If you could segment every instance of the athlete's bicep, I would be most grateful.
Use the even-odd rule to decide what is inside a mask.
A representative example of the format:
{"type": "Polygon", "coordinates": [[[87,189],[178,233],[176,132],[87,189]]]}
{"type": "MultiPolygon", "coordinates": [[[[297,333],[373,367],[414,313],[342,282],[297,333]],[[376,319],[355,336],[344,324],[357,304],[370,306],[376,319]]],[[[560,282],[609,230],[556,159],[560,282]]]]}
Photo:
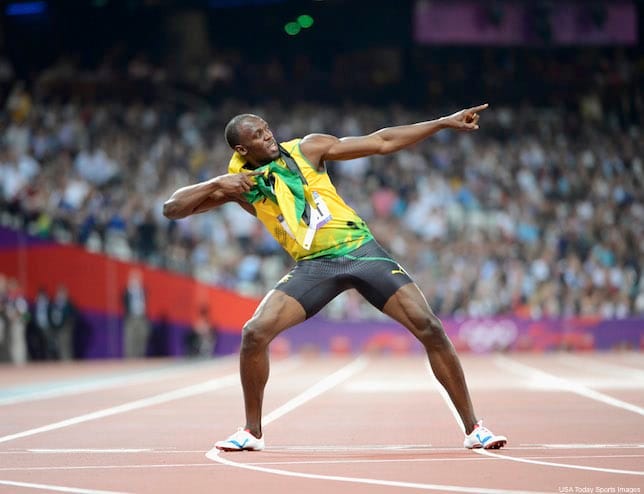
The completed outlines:
{"type": "Polygon", "coordinates": [[[302,151],[307,157],[311,161],[318,164],[328,160],[336,161],[349,160],[381,153],[383,149],[384,140],[376,133],[364,136],[338,138],[334,136],[323,134],[312,134],[305,137],[300,144],[302,151]]]}
{"type": "Polygon", "coordinates": [[[208,197],[197,206],[190,214],[197,214],[209,211],[218,207],[231,200],[231,199],[226,197],[222,195],[208,197]]]}

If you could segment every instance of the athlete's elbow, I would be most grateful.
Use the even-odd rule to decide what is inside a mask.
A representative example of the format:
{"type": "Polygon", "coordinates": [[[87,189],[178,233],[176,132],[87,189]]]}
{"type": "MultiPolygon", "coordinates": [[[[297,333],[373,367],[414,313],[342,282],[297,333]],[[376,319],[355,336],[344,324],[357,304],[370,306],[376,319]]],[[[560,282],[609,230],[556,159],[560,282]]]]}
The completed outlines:
{"type": "Polygon", "coordinates": [[[179,206],[175,200],[170,199],[164,203],[163,208],[163,215],[167,218],[172,220],[176,220],[185,217],[185,214],[181,210],[179,206]]]}
{"type": "Polygon", "coordinates": [[[394,142],[385,140],[381,144],[378,150],[377,154],[381,155],[385,155],[393,153],[403,148],[403,146],[398,145],[394,142]]]}
{"type": "Polygon", "coordinates": [[[370,135],[373,140],[371,142],[374,148],[374,154],[383,155],[390,154],[397,151],[403,147],[404,147],[400,141],[399,136],[390,128],[384,128],[370,135]]]}

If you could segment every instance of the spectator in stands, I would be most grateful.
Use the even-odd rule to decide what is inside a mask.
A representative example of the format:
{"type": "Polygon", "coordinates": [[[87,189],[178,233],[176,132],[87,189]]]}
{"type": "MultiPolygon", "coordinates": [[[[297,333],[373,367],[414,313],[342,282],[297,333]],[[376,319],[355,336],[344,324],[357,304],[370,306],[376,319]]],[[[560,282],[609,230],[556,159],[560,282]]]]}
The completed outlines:
{"type": "Polygon", "coordinates": [[[8,298],[6,293],[7,287],[7,278],[4,274],[0,273],[0,362],[9,362],[10,360],[9,347],[10,349],[9,332],[8,303],[8,298]]]}
{"type": "MultiPolygon", "coordinates": [[[[442,314],[485,316],[520,310],[536,317],[541,314],[628,317],[642,313],[642,275],[644,235],[639,227],[644,220],[644,151],[641,137],[642,87],[638,56],[618,55],[613,64],[609,56],[591,77],[575,77],[566,88],[571,95],[577,87],[580,101],[546,106],[495,105],[488,126],[474,138],[445,133],[435,140],[391,157],[374,156],[367,167],[355,162],[338,169],[334,180],[341,193],[365,218],[387,248],[416,273],[421,286],[430,291],[433,284],[444,286],[436,305],[442,314]],[[626,99],[617,107],[613,103],[617,94],[626,99]],[[622,79],[611,76],[616,73],[630,74],[622,79]],[[491,304],[489,292],[499,295],[491,304]]],[[[240,112],[232,100],[213,106],[212,112],[176,109],[154,97],[80,102],[79,98],[48,98],[46,80],[33,92],[14,83],[13,103],[4,105],[0,125],[4,132],[0,144],[0,223],[63,242],[73,242],[126,259],[137,259],[257,296],[273,284],[289,262],[248,216],[229,207],[178,225],[161,217],[163,199],[178,186],[221,173],[228,158],[224,141],[210,137],[226,116],[240,112]],[[107,166],[106,177],[92,165],[92,159],[107,166]]],[[[417,110],[402,105],[347,107],[306,103],[280,105],[266,101],[255,112],[274,115],[277,136],[303,135],[321,127],[335,134],[350,134],[359,125],[370,128],[422,118],[417,110]]],[[[524,60],[511,54],[502,69],[491,61],[481,63],[496,93],[511,96],[517,81],[539,81],[538,94],[559,94],[552,101],[561,101],[560,60],[544,61],[528,52],[524,60]]],[[[73,60],[57,63],[47,76],[74,82],[79,76],[73,60]]],[[[221,57],[230,68],[229,91],[244,77],[238,57],[221,57]]],[[[439,71],[445,62],[433,58],[418,69],[421,74],[439,71]]]]}
{"type": "Polygon", "coordinates": [[[211,325],[209,310],[207,306],[202,306],[199,310],[196,318],[185,339],[185,348],[187,356],[196,357],[200,357],[207,358],[212,356],[217,341],[216,329],[211,325]]]}
{"type": "Polygon", "coordinates": [[[75,309],[69,297],[67,288],[62,284],[57,287],[56,293],[50,303],[49,310],[49,318],[56,345],[58,360],[68,361],[74,359],[74,340],[75,318],[75,309]]]}
{"type": "Polygon", "coordinates": [[[147,315],[147,295],[143,284],[142,273],[136,269],[130,272],[127,284],[123,293],[124,314],[123,337],[123,356],[127,358],[141,358],[146,356],[150,327],[149,321],[147,315]]]}
{"type": "Polygon", "coordinates": [[[43,359],[49,360],[57,357],[57,349],[53,329],[52,331],[50,316],[50,299],[45,287],[39,287],[33,306],[33,312],[30,321],[29,331],[31,346],[31,357],[36,360],[43,359]]]}
{"type": "Polygon", "coordinates": [[[28,360],[28,355],[26,333],[26,327],[29,317],[28,306],[17,280],[0,274],[0,361],[7,360],[15,364],[25,364],[28,360]]]}

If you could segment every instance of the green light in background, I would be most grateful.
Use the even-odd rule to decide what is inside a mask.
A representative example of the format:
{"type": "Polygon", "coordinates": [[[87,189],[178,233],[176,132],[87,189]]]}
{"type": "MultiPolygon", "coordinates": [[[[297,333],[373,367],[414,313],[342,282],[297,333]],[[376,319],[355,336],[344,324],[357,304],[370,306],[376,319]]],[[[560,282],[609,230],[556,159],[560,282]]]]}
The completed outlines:
{"type": "Polygon", "coordinates": [[[311,27],[314,23],[314,19],[309,15],[305,14],[304,15],[300,15],[297,19],[297,24],[303,28],[307,28],[311,27]]]}
{"type": "Polygon", "coordinates": [[[293,36],[298,34],[300,32],[301,28],[299,24],[295,22],[288,22],[284,27],[285,32],[289,35],[293,36]]]}

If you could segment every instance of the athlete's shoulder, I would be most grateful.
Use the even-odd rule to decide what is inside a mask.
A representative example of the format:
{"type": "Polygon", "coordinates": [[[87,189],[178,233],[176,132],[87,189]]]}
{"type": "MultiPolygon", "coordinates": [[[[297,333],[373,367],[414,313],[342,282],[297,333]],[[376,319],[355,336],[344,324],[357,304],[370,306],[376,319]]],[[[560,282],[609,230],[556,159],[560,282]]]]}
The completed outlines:
{"type": "Polygon", "coordinates": [[[302,139],[302,138],[297,137],[299,138],[295,138],[288,141],[282,142],[279,144],[291,154],[296,153],[299,149],[299,144],[302,139]]]}
{"type": "Polygon", "coordinates": [[[311,159],[310,149],[305,149],[306,140],[311,136],[305,136],[305,138],[298,138],[281,144],[295,159],[305,163],[319,174],[325,171],[324,166],[320,167],[313,164],[316,161],[315,158],[311,159]]]}
{"type": "Polygon", "coordinates": [[[234,151],[229,162],[228,167],[228,173],[234,174],[236,173],[240,173],[242,169],[246,162],[240,154],[236,151],[234,151]]]}

